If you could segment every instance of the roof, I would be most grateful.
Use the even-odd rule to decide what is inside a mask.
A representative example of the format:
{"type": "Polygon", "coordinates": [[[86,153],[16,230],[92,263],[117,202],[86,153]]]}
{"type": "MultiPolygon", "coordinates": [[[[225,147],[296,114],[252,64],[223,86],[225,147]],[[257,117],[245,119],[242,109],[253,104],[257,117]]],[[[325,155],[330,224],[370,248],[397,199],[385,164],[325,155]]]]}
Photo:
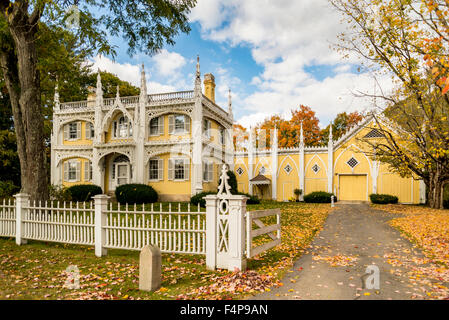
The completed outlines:
{"type": "Polygon", "coordinates": [[[250,182],[257,185],[260,184],[260,185],[267,184],[271,184],[271,180],[269,179],[265,176],[261,174],[257,175],[257,176],[250,180],[250,182]]]}

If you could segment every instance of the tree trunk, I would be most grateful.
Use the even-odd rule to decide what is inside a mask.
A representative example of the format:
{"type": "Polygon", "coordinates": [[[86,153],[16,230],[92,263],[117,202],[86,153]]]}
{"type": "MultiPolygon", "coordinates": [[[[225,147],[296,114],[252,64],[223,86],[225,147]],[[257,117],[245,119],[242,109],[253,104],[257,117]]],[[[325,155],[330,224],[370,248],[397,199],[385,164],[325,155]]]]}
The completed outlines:
{"type": "Polygon", "coordinates": [[[436,209],[443,209],[443,191],[444,181],[442,180],[438,170],[433,174],[431,174],[429,183],[428,202],[430,207],[436,209]]]}
{"type": "Polygon", "coordinates": [[[21,166],[21,176],[22,192],[30,194],[32,199],[39,200],[48,200],[48,177],[46,163],[43,118],[41,110],[40,81],[39,71],[37,67],[38,58],[35,44],[38,27],[37,22],[30,22],[26,8],[21,8],[16,12],[14,18],[9,20],[9,27],[15,46],[17,58],[17,69],[18,81],[20,86],[18,103],[13,104],[13,113],[16,133],[17,137],[18,153],[21,166]]]}

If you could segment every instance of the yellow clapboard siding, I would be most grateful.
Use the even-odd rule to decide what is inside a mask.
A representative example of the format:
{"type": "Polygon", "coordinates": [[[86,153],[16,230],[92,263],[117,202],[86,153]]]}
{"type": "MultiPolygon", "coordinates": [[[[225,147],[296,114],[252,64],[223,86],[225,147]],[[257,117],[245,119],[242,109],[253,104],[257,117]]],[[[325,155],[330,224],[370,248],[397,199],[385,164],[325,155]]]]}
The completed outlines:
{"type": "Polygon", "coordinates": [[[339,178],[340,194],[340,200],[353,201],[367,201],[367,179],[366,175],[341,175],[339,178]]]}
{"type": "Polygon", "coordinates": [[[403,178],[396,174],[390,173],[383,173],[381,176],[381,184],[380,193],[393,195],[398,197],[400,203],[412,203],[412,182],[411,178],[403,178]]]}

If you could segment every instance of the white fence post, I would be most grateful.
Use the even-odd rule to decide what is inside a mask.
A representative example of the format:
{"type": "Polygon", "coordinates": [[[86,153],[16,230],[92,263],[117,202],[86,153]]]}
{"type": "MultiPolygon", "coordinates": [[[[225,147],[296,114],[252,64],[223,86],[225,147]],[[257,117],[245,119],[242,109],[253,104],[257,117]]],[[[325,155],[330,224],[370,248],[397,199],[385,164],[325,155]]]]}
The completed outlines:
{"type": "Polygon", "coordinates": [[[93,197],[94,201],[95,211],[95,256],[100,257],[107,254],[107,250],[103,247],[105,243],[106,232],[104,228],[102,227],[106,225],[106,216],[105,212],[107,209],[108,202],[110,197],[106,195],[97,195],[93,197]]]}
{"type": "Polygon", "coordinates": [[[217,263],[217,201],[218,197],[215,195],[208,195],[205,197],[206,203],[206,265],[207,269],[211,270],[215,270],[217,263]]]}
{"type": "Polygon", "coordinates": [[[28,243],[26,239],[22,239],[23,232],[23,228],[22,221],[24,220],[26,213],[27,207],[29,207],[30,203],[30,197],[29,195],[24,193],[20,193],[15,195],[16,203],[16,245],[20,245],[28,243]]]}
{"type": "Polygon", "coordinates": [[[245,252],[246,242],[246,224],[245,220],[246,212],[246,205],[247,197],[240,195],[233,195],[229,200],[229,245],[228,266],[228,270],[233,271],[237,269],[240,271],[246,271],[247,263],[245,252]]]}

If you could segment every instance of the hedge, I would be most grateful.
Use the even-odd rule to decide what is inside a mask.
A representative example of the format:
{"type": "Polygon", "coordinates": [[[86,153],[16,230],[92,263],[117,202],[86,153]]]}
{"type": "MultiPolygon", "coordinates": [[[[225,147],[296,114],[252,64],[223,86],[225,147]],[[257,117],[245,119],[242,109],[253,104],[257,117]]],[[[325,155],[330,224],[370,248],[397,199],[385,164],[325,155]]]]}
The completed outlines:
{"type": "Polygon", "coordinates": [[[449,184],[446,184],[444,188],[443,201],[443,206],[445,209],[449,209],[449,184]]]}
{"type": "Polygon", "coordinates": [[[127,185],[122,185],[116,188],[115,193],[116,198],[119,203],[126,204],[136,204],[155,203],[158,199],[158,195],[156,191],[150,186],[143,184],[125,184],[127,185]]]}
{"type": "MultiPolygon", "coordinates": [[[[208,191],[210,192],[202,192],[195,195],[191,197],[191,201],[190,199],[191,204],[196,205],[196,207],[199,203],[201,207],[206,207],[206,202],[204,198],[205,196],[210,195],[216,195],[218,191],[212,191],[214,192],[208,191]]],[[[248,194],[238,192],[238,193],[235,194],[242,195],[243,195],[249,198],[247,201],[247,204],[260,204],[260,199],[256,196],[252,196],[248,194]]]]}
{"type": "Polygon", "coordinates": [[[384,194],[371,194],[370,197],[371,202],[375,204],[397,204],[398,202],[398,197],[392,195],[384,194]]]}
{"type": "Polygon", "coordinates": [[[82,202],[91,201],[93,196],[103,193],[101,187],[96,185],[91,185],[85,184],[87,185],[75,185],[68,188],[67,187],[67,192],[69,192],[71,196],[71,201],[82,202]]]}
{"type": "MultiPolygon", "coordinates": [[[[332,193],[322,192],[324,191],[319,191],[317,192],[313,192],[304,196],[304,201],[307,203],[331,203],[331,198],[333,195],[332,193]]],[[[334,200],[336,203],[337,199],[334,195],[334,200]]]]}
{"type": "MultiPolygon", "coordinates": [[[[228,184],[231,188],[231,194],[238,194],[238,188],[237,179],[233,171],[227,171],[227,174],[229,178],[228,180],[228,184]]],[[[219,186],[221,183],[221,178],[220,176],[218,183],[219,186]]]]}

